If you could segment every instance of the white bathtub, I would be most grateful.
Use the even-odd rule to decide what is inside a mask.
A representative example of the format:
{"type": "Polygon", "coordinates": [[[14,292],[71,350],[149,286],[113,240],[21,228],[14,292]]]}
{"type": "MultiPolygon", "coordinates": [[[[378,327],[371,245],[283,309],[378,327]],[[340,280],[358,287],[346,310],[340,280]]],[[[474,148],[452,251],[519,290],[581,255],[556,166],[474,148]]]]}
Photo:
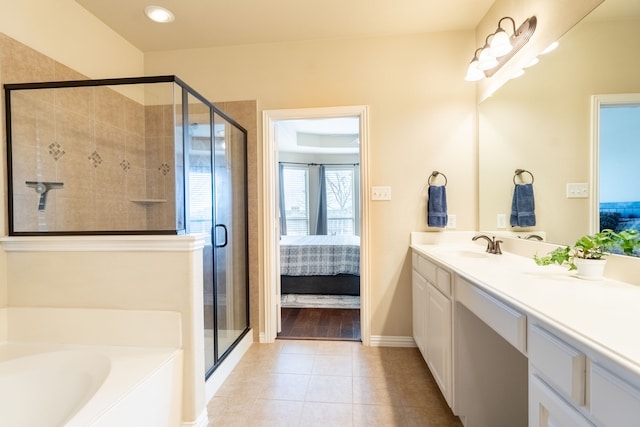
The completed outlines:
{"type": "Polygon", "coordinates": [[[0,345],[0,414],[3,426],[40,427],[135,426],[174,427],[180,425],[182,390],[182,351],[168,348],[147,348],[120,346],[105,346],[5,343],[0,345]]]}

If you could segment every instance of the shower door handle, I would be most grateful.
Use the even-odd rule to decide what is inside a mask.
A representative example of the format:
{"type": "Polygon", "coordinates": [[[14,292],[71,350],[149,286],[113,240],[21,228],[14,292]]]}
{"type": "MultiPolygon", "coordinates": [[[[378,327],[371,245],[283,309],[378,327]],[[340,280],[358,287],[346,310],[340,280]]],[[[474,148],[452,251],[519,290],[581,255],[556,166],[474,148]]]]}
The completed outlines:
{"type": "Polygon", "coordinates": [[[217,243],[217,231],[216,234],[216,243],[215,247],[219,248],[223,248],[227,246],[228,242],[228,232],[227,227],[223,224],[216,224],[215,227],[216,231],[219,227],[223,229],[224,233],[224,243],[219,245],[217,243]]]}

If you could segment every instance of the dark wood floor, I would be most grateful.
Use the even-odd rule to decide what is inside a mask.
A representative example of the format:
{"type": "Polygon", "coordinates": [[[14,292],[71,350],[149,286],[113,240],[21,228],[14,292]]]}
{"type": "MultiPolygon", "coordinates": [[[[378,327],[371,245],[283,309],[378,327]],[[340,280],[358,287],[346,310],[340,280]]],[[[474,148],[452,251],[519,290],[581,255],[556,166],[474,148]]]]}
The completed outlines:
{"type": "Polygon", "coordinates": [[[360,326],[360,309],[354,309],[308,308],[282,308],[282,332],[278,334],[278,338],[283,339],[308,339],[361,341],[360,326]]]}

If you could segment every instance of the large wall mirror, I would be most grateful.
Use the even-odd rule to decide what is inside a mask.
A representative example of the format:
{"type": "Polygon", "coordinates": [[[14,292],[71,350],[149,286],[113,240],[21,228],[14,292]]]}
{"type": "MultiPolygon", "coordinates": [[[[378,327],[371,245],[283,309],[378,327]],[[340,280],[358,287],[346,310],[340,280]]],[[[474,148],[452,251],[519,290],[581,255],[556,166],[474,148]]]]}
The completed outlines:
{"type": "MultiPolygon", "coordinates": [[[[496,230],[498,215],[505,214],[509,218],[514,185],[513,178],[516,169],[526,169],[535,177],[534,188],[536,208],[536,226],[525,229],[507,227],[507,231],[544,231],[549,242],[571,245],[579,236],[592,232],[595,205],[592,187],[592,116],[591,112],[592,96],[601,94],[640,93],[640,2],[627,0],[606,0],[562,37],[556,50],[540,57],[540,63],[526,70],[524,75],[508,82],[493,95],[479,105],[479,230],[496,230]],[[567,185],[571,183],[588,183],[587,197],[568,197],[567,185]]],[[[638,181],[620,179],[617,185],[638,187],[638,181]]]]}

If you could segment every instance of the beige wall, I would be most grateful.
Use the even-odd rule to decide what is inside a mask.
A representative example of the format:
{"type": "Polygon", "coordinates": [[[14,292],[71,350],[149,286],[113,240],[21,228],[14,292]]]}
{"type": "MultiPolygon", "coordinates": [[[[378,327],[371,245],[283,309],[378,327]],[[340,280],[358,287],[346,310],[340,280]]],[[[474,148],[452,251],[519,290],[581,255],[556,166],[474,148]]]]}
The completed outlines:
{"type": "Polygon", "coordinates": [[[73,0],[59,0],[55,1],[45,0],[0,0],[0,32],[5,34],[74,69],[92,78],[133,77],[143,74],[143,55],[140,51],[73,0]]]}
{"type": "MultiPolygon", "coordinates": [[[[475,86],[463,80],[468,62],[467,55],[474,50],[473,32],[450,32],[397,37],[275,44],[149,53],[145,55],[145,73],[150,74],[176,74],[213,101],[256,99],[259,110],[352,105],[368,105],[370,109],[370,157],[371,185],[388,185],[392,187],[392,201],[371,203],[372,256],[371,263],[372,335],[411,336],[411,281],[408,248],[410,231],[426,229],[426,183],[431,172],[436,169],[448,175],[449,212],[457,215],[458,229],[476,229],[476,204],[475,86]]],[[[257,177],[260,189],[262,178],[261,158],[249,174],[257,177]]]]}
{"type": "Polygon", "coordinates": [[[508,83],[493,96],[480,105],[480,229],[495,229],[497,213],[509,213],[513,185],[511,179],[516,168],[531,170],[535,177],[537,229],[546,231],[550,242],[572,244],[579,236],[589,233],[590,199],[566,199],[566,184],[570,182],[590,182],[591,154],[591,96],[595,94],[640,93],[640,85],[637,72],[640,67],[637,42],[640,38],[640,23],[638,19],[608,22],[582,22],[563,37],[559,49],[544,57],[521,78],[508,83]]]}

